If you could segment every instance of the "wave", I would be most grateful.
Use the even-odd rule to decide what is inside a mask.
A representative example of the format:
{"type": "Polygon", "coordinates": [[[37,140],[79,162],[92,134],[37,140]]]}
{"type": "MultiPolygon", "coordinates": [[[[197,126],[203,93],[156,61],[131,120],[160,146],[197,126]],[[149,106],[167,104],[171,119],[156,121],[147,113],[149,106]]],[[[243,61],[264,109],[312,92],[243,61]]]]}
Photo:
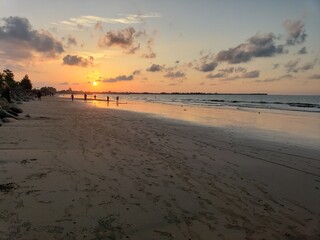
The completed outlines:
{"type": "MultiPolygon", "coordinates": [[[[279,105],[287,105],[293,107],[310,108],[320,108],[320,104],[304,103],[300,103],[282,102],[276,102],[258,101],[239,101],[235,100],[231,101],[221,100],[210,100],[211,102],[228,103],[239,103],[256,104],[260,104],[265,105],[263,104],[272,105],[272,104],[279,105]]],[[[205,102],[207,101],[205,100],[201,100],[205,102]]]]}

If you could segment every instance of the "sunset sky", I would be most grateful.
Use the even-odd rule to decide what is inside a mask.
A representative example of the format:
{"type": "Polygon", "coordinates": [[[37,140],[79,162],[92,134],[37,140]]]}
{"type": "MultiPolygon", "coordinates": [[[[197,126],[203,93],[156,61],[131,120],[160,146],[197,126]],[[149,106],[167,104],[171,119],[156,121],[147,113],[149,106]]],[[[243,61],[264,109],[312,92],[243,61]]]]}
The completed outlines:
{"type": "Polygon", "coordinates": [[[147,0],[54,0],[0,0],[0,62],[1,70],[8,68],[14,72],[16,80],[20,80],[25,74],[29,75],[34,87],[53,86],[59,90],[71,88],[75,90],[91,91],[180,92],[237,92],[241,93],[264,92],[272,94],[320,94],[320,0],[163,0],[159,1],[147,0]]]}

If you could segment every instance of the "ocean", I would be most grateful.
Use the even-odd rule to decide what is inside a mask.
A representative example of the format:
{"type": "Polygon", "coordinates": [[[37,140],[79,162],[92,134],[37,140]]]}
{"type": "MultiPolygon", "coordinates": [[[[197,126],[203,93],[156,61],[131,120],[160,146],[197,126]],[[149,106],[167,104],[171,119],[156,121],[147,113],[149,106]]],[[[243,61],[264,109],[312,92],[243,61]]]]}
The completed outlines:
{"type": "MultiPolygon", "coordinates": [[[[220,107],[243,108],[268,109],[310,112],[320,112],[320,95],[240,95],[222,95],[214,94],[210,95],[194,94],[120,94],[119,96],[122,102],[138,101],[169,104],[188,105],[202,107],[220,107]]],[[[108,95],[113,102],[118,95],[110,94],[97,94],[97,99],[107,99],[108,95]]],[[[89,94],[88,97],[92,97],[89,94]]]]}

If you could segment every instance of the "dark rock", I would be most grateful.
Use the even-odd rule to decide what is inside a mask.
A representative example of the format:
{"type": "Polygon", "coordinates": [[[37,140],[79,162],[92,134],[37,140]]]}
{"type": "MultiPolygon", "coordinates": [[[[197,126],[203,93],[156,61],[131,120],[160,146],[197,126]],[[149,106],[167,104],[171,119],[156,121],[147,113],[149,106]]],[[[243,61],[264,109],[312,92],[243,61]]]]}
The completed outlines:
{"type": "Polygon", "coordinates": [[[6,112],[10,114],[12,114],[12,115],[17,117],[18,115],[19,114],[9,109],[7,109],[6,112]]]}
{"type": "Polygon", "coordinates": [[[2,108],[7,107],[9,107],[10,103],[7,101],[8,100],[2,97],[0,97],[0,107],[4,107],[2,108]]]}
{"type": "Polygon", "coordinates": [[[17,119],[13,118],[5,117],[7,118],[3,118],[2,121],[5,123],[12,123],[17,121],[17,119]]]}
{"type": "Polygon", "coordinates": [[[24,111],[22,109],[14,105],[12,106],[10,106],[9,109],[14,112],[17,113],[21,113],[24,111]]]}
{"type": "Polygon", "coordinates": [[[12,118],[17,119],[16,116],[13,115],[9,113],[5,110],[4,109],[0,109],[0,117],[1,119],[8,118],[12,118]]]}

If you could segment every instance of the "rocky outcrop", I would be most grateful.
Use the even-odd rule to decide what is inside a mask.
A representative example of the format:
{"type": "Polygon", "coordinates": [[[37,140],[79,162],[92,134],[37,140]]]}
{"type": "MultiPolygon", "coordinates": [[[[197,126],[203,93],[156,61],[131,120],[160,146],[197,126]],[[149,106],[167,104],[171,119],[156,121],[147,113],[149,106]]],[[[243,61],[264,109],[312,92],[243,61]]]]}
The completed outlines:
{"type": "Polygon", "coordinates": [[[0,117],[3,121],[4,118],[12,118],[17,119],[17,116],[16,116],[11,113],[10,113],[7,111],[3,109],[0,109],[0,117]]]}
{"type": "Polygon", "coordinates": [[[18,105],[22,104],[22,102],[27,101],[34,100],[35,98],[34,92],[21,89],[20,88],[12,89],[9,88],[8,84],[4,83],[6,82],[4,81],[1,82],[0,91],[0,126],[3,126],[4,123],[8,123],[13,122],[17,120],[19,120],[19,116],[23,111],[18,105]]]}
{"type": "Polygon", "coordinates": [[[19,107],[17,105],[15,101],[9,102],[6,98],[0,97],[0,126],[4,125],[2,124],[4,123],[8,123],[13,122],[19,119],[19,114],[23,112],[23,110],[19,107]]]}

